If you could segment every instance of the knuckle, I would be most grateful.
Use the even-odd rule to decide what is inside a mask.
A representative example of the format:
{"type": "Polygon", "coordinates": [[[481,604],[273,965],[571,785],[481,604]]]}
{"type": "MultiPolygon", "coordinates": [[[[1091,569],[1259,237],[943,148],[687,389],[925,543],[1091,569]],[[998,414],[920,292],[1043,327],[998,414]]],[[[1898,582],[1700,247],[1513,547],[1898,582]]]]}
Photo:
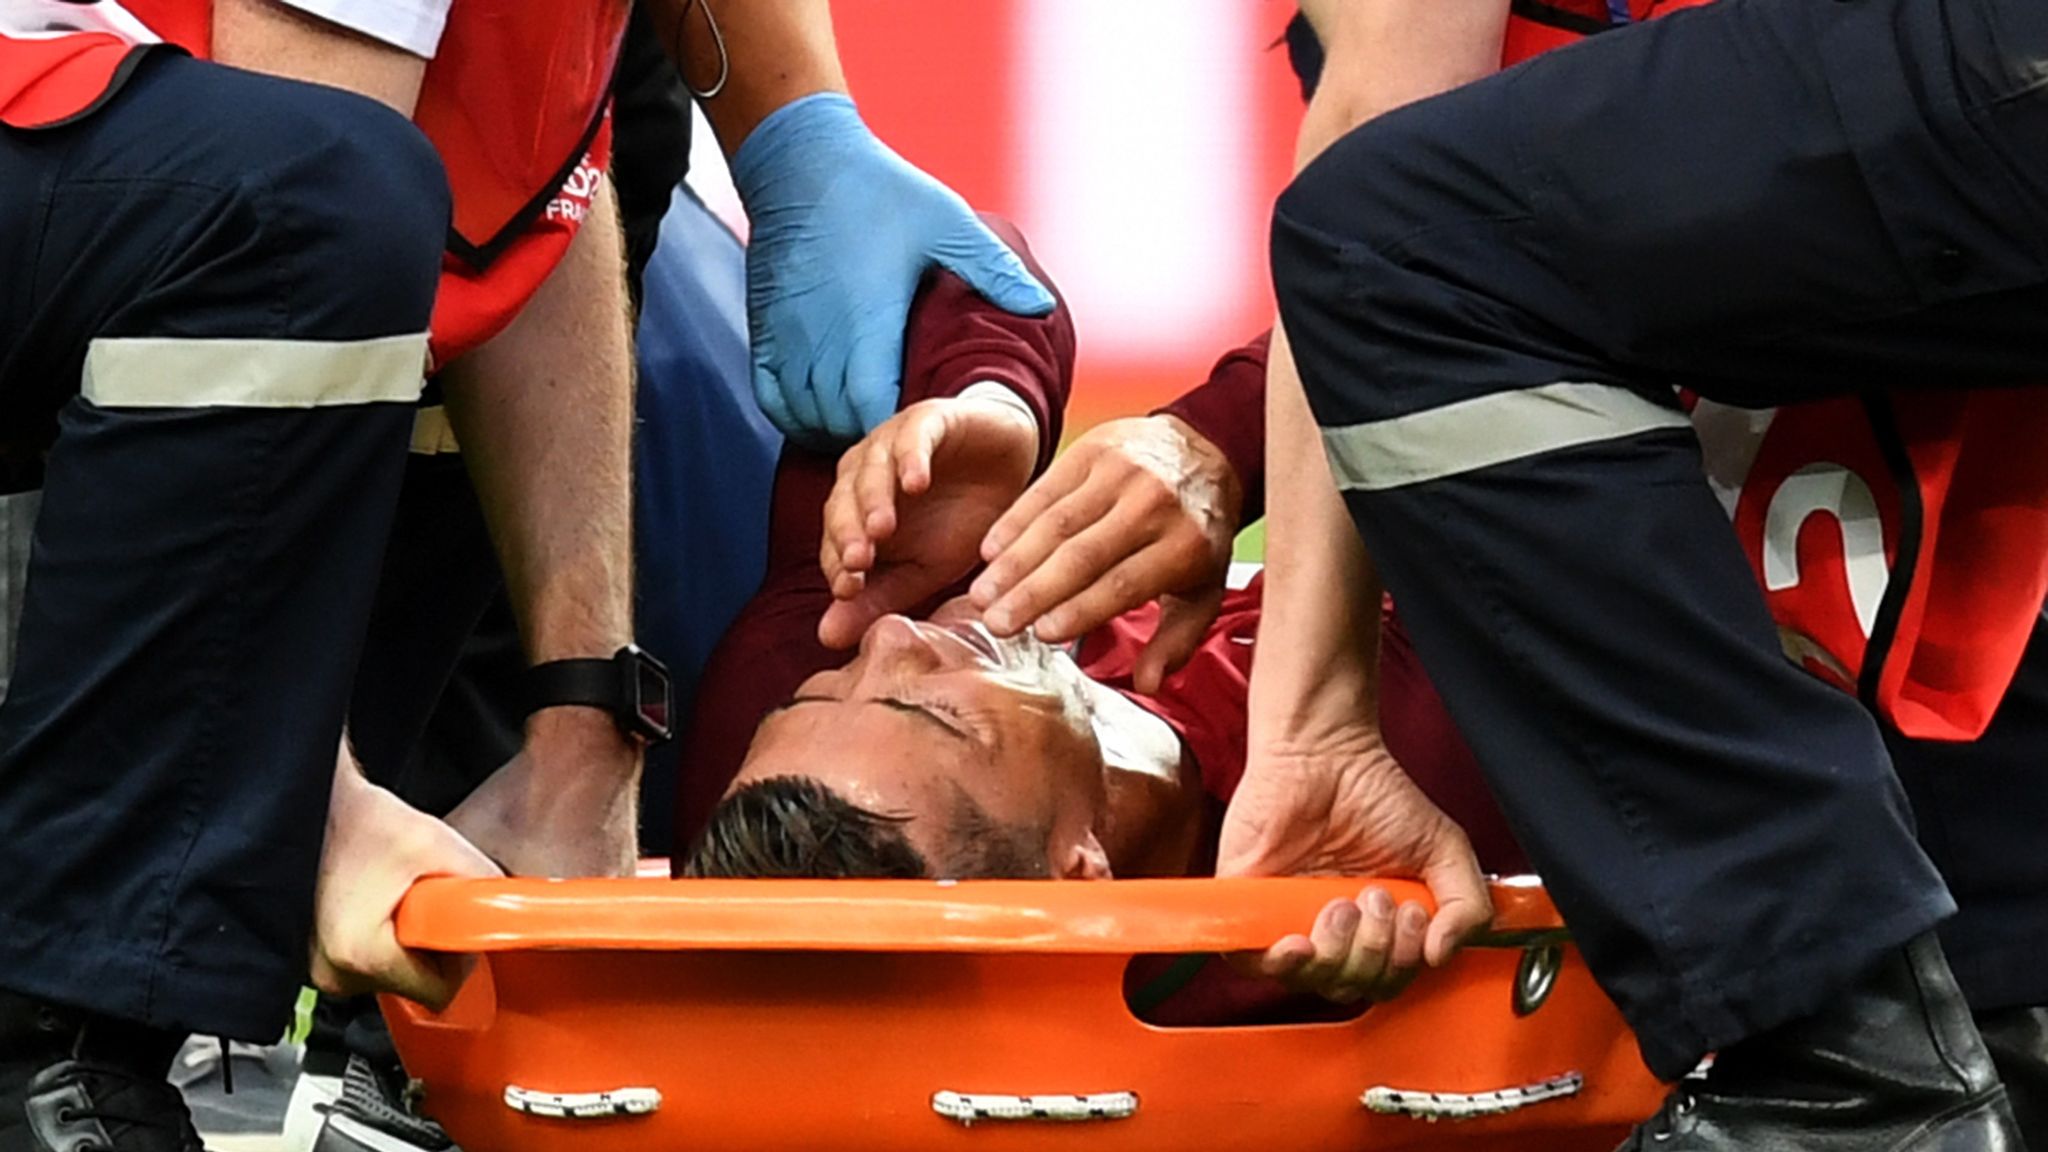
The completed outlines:
{"type": "Polygon", "coordinates": [[[1046,515],[1046,523],[1057,535],[1065,537],[1076,534],[1089,523],[1089,519],[1078,509],[1069,505],[1063,504],[1052,508],[1046,515]]]}
{"type": "Polygon", "coordinates": [[[1109,573],[1104,582],[1107,589],[1113,597],[1122,602],[1128,602],[1142,592],[1134,574],[1127,570],[1118,569],[1109,573]]]}
{"type": "Polygon", "coordinates": [[[1207,541],[1189,525],[1182,530],[1174,532],[1166,542],[1169,559],[1181,570],[1198,567],[1206,563],[1210,557],[1210,549],[1207,541]]]}
{"type": "Polygon", "coordinates": [[[1070,547],[1069,557],[1079,569],[1089,572],[1100,571],[1108,567],[1115,560],[1116,555],[1111,546],[1099,540],[1077,540],[1070,547]]]}

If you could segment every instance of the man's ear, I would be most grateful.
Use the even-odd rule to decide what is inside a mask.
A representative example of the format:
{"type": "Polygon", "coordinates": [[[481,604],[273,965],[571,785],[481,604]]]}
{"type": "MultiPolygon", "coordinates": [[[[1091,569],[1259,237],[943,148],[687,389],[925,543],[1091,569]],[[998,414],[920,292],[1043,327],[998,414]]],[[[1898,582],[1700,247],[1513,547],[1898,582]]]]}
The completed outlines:
{"type": "Polygon", "coordinates": [[[1094,832],[1090,830],[1082,840],[1067,848],[1063,858],[1055,861],[1055,878],[1066,880],[1105,880],[1113,878],[1106,852],[1094,832]]]}

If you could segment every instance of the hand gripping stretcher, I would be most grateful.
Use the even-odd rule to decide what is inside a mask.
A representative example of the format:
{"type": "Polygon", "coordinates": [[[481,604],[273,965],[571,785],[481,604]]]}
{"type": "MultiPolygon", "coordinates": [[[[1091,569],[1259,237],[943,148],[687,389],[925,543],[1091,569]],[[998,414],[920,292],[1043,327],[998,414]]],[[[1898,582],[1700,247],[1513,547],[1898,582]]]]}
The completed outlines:
{"type": "MultiPolygon", "coordinates": [[[[1519,1152],[1605,1152],[1658,1106],[1663,1090],[1640,1062],[1631,1034],[1564,937],[1552,905],[1533,882],[1496,885],[1497,922],[1489,943],[1420,978],[1405,995],[1345,1023],[1169,1029],[1140,1022],[1124,1000],[1123,973],[1131,955],[1259,949],[1309,924],[1328,900],[1357,895],[1358,879],[1137,880],[1104,882],[712,881],[648,879],[425,881],[404,902],[397,928],[406,945],[480,957],[461,993],[443,1014],[389,1000],[392,1033],[432,1115],[470,1152],[588,1152],[969,1149],[1166,1150],[1498,1149],[1519,1152]]],[[[1396,882],[1396,899],[1427,898],[1420,886],[1396,882]]]]}

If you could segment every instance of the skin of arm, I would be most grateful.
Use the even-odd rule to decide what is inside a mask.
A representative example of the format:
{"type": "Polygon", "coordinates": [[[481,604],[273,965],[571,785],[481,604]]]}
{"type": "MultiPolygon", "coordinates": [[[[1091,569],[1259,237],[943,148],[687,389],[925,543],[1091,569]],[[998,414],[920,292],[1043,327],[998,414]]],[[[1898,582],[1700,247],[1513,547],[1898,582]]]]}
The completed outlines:
{"type": "MultiPolygon", "coordinates": [[[[631,433],[633,380],[621,234],[615,198],[605,187],[565,256],[520,315],[496,338],[443,370],[448,411],[499,553],[530,661],[609,656],[631,639],[631,433]]],[[[556,875],[629,873],[633,863],[640,750],[604,711],[580,706],[538,710],[529,720],[523,752],[450,817],[452,822],[512,871],[556,875]]]]}
{"type": "MultiPolygon", "coordinates": [[[[1268,364],[1267,421],[1268,534],[1265,606],[1251,690],[1254,746],[1313,730],[1315,716],[1378,718],[1372,671],[1377,668],[1379,580],[1336,489],[1283,331],[1277,329],[1268,364]]],[[[1509,0],[1309,0],[1301,5],[1325,45],[1325,69],[1303,122],[1296,155],[1297,171],[1352,127],[1394,108],[1498,71],[1509,0]]]]}
{"type": "MultiPolygon", "coordinates": [[[[1240,958],[1254,969],[1339,998],[1392,995],[1424,964],[1439,965],[1492,916],[1485,888],[1464,833],[1421,795],[1386,748],[1379,730],[1377,687],[1380,588],[1377,575],[1336,490],[1283,328],[1276,327],[1267,374],[1267,561],[1264,609],[1251,681],[1247,768],[1226,818],[1219,851],[1218,874],[1401,872],[1423,878],[1439,903],[1434,915],[1417,903],[1398,907],[1376,888],[1326,907],[1309,934],[1284,938],[1259,958],[1240,958]]],[[[1326,67],[1301,129],[1297,170],[1346,132],[1376,115],[1496,71],[1506,26],[1508,0],[1314,0],[1302,5],[1326,47],[1326,67]]]]}
{"type": "Polygon", "coordinates": [[[382,102],[408,117],[412,116],[426,66],[424,59],[269,0],[216,0],[213,10],[213,56],[218,63],[356,92],[382,102]]]}
{"type": "Polygon", "coordinates": [[[829,0],[656,0],[649,9],[661,38],[693,87],[705,91],[725,72],[728,80],[717,96],[699,101],[726,155],[731,157],[761,120],[792,100],[822,92],[847,92],[846,81],[839,62],[829,0]],[[723,70],[707,13],[723,37],[726,59],[723,70]]]}
{"type": "MultiPolygon", "coordinates": [[[[608,656],[630,639],[630,349],[616,206],[608,192],[600,197],[561,264],[507,331],[442,372],[450,414],[499,552],[530,660],[608,656]]],[[[450,819],[495,858],[516,871],[556,874],[623,873],[632,867],[639,751],[600,710],[557,707],[534,714],[522,753],[450,819]]],[[[425,60],[268,0],[216,0],[214,54],[223,63],[359,92],[411,116],[425,69],[425,60]]]]}
{"type": "Polygon", "coordinates": [[[1347,722],[1378,717],[1376,674],[1378,661],[1380,581],[1331,477],[1318,431],[1294,367],[1284,330],[1275,329],[1268,366],[1267,412],[1268,430],[1267,479],[1269,491],[1286,495],[1268,502],[1265,590],[1257,659],[1250,682],[1251,746],[1280,749],[1316,732],[1325,717],[1347,722]]]}

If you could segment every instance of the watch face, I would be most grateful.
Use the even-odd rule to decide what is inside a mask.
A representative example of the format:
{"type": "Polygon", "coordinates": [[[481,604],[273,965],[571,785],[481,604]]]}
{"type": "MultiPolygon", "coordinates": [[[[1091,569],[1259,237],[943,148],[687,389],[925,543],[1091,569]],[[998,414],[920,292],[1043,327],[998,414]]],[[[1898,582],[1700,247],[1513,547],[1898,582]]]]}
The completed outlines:
{"type": "Polygon", "coordinates": [[[671,731],[671,693],[669,675],[657,662],[644,656],[634,662],[636,681],[636,707],[642,720],[657,739],[666,739],[671,731]]]}

